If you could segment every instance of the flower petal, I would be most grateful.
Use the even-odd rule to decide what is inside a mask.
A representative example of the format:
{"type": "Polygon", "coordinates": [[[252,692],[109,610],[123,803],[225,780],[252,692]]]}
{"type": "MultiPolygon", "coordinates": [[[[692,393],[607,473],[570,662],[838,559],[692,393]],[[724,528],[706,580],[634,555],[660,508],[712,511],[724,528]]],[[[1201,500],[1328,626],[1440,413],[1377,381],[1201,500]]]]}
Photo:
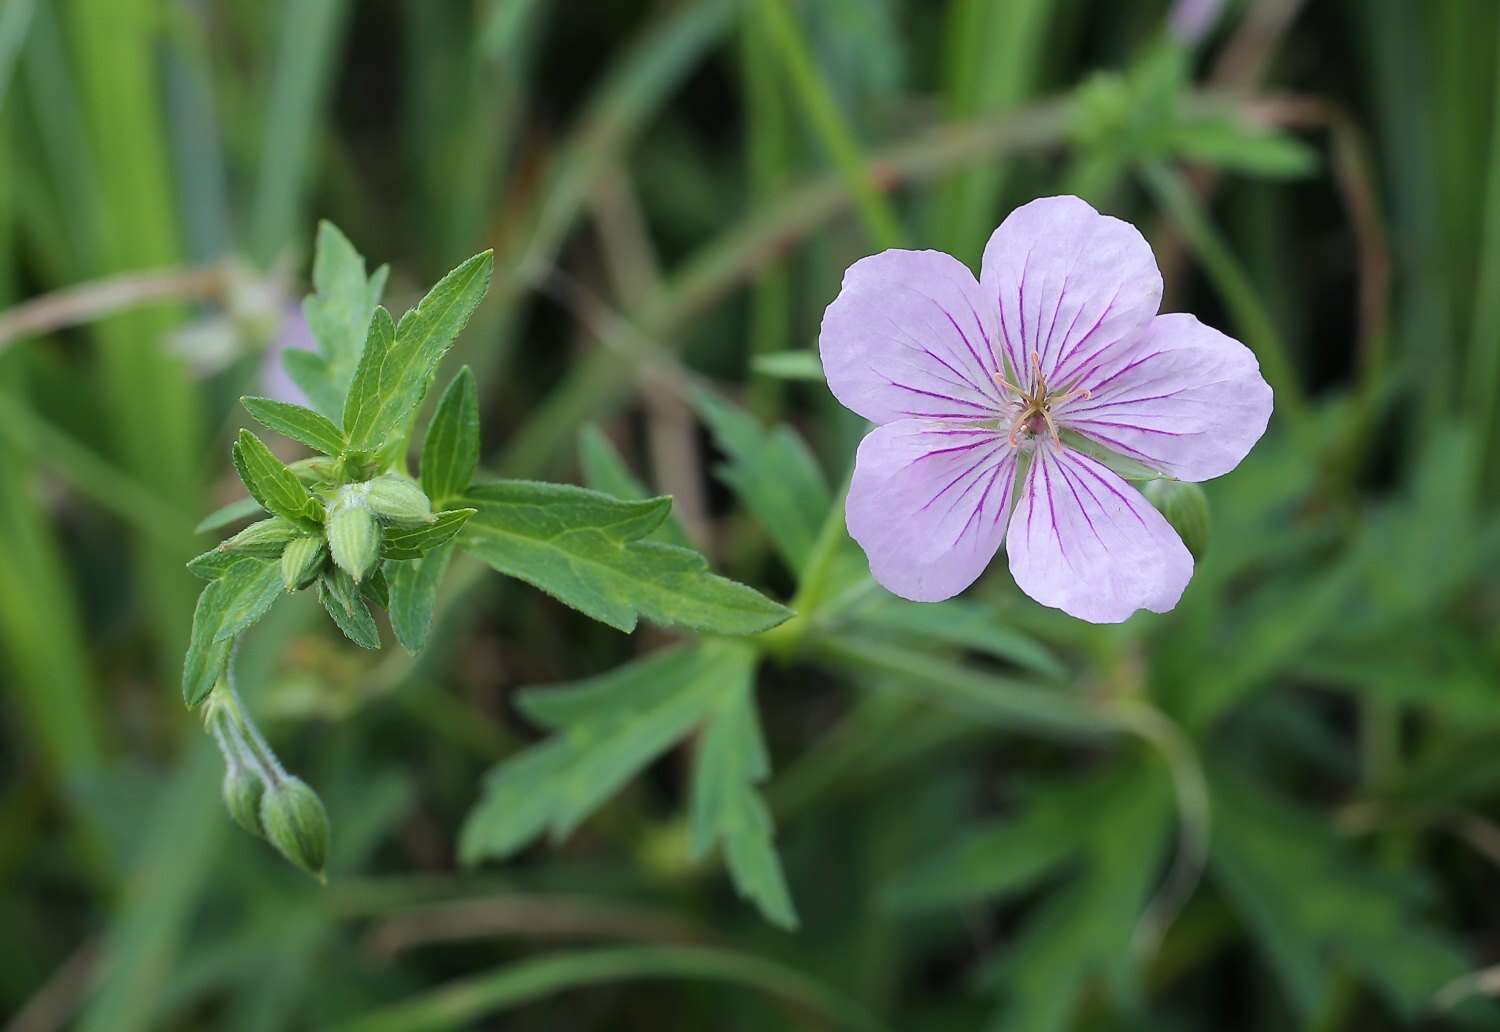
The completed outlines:
{"type": "Polygon", "coordinates": [[[992,374],[1001,367],[993,349],[995,326],[993,306],[986,306],[971,270],[947,254],[935,251],[889,250],[856,262],[846,272],[840,294],[826,309],[820,336],[820,353],[829,387],[842,404],[875,423],[913,417],[968,419],[991,418],[994,411],[1007,405],[992,374]]]}
{"type": "Polygon", "coordinates": [[[1021,387],[1032,385],[1032,351],[1039,353],[1049,386],[1066,388],[1078,373],[1129,344],[1145,329],[1161,304],[1162,280],[1149,245],[1131,224],[1099,213],[1078,197],[1062,196],[1038,199],[1014,210],[991,236],[983,256],[981,287],[992,308],[999,308],[1000,346],[1021,387]]]}
{"type": "Polygon", "coordinates": [[[873,577],[891,592],[915,601],[939,601],[954,596],[972,583],[994,557],[1004,536],[1015,481],[1015,452],[1002,432],[954,426],[931,420],[902,420],[875,428],[861,443],[847,501],[847,527],[866,553],[873,577]]]}
{"type": "Polygon", "coordinates": [[[1185,314],[1157,316],[1129,358],[1105,366],[1084,385],[1093,389],[1092,397],[1066,401],[1054,412],[1057,422],[1124,456],[1182,480],[1201,481],[1220,476],[1236,466],[1265,431],[1272,409],[1272,391],[1261,375],[1257,359],[1243,344],[1185,314]]]}
{"type": "Polygon", "coordinates": [[[1023,591],[1042,604],[1059,608],[1075,617],[1097,623],[1120,623],[1141,607],[1163,613],[1175,606],[1192,574],[1193,560],[1177,534],[1142,496],[1101,463],[1077,452],[1047,444],[1037,447],[1008,531],[1006,545],[1012,575],[1023,591]]]}

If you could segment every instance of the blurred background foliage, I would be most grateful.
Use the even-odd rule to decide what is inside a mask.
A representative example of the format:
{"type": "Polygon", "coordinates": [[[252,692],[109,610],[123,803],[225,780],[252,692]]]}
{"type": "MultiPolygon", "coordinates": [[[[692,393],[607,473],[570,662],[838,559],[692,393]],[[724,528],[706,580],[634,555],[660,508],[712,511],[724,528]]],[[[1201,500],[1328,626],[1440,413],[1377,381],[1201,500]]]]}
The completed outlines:
{"type": "Polygon", "coordinates": [[[0,309],[0,361],[0,929],[0,1008],[11,1031],[176,1029],[1364,1029],[1500,1026],[1500,895],[1500,634],[1497,399],[1500,386],[1500,6],[1489,0],[660,0],[4,0],[0,5],[0,309]],[[542,734],[513,704],[517,688],[595,676],[671,642],[660,630],[621,636],[513,582],[457,571],[425,658],[357,653],[301,605],[282,605],[246,644],[240,679],[285,758],[323,792],[335,827],[330,886],[323,889],[232,828],[217,799],[220,765],[175,689],[196,585],[181,564],[212,541],[191,531],[198,516],[235,495],[228,457],[239,394],[258,389],[296,325],[316,218],[335,220],[374,263],[392,262],[392,301],[404,305],[466,255],[494,246],[497,282],[458,349],[480,378],[490,470],[633,490],[629,474],[677,497],[678,529],[728,573],[787,599],[862,427],[814,379],[817,322],[851,260],[884,246],[942,247],[975,266],[987,233],[1018,202],[1073,191],[1143,227],[1164,269],[1170,310],[1191,310],[1255,348],[1279,398],[1271,433],[1237,472],[1209,486],[1213,540],[1176,613],[1088,627],[1029,603],[1000,572],[944,610],[900,605],[858,588],[760,671],[757,700],[775,773],[765,788],[801,929],[781,932],[736,898],[718,862],[693,862],[685,813],[693,743],[668,751],[562,843],[534,844],[503,865],[464,868],[455,843],[486,770],[542,734]]]}

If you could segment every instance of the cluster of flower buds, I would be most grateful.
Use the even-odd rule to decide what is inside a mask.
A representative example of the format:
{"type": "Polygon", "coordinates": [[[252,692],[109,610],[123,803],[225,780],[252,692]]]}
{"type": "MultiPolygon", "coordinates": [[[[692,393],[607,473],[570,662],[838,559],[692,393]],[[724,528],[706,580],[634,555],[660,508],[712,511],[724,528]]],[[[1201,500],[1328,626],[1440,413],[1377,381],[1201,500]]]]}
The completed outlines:
{"type": "Polygon", "coordinates": [[[329,549],[336,565],[348,573],[356,583],[360,582],[378,560],[383,526],[409,526],[433,522],[434,516],[430,501],[418,485],[407,477],[387,473],[374,479],[339,487],[328,504],[325,526],[329,549]]]}
{"type": "Polygon", "coordinates": [[[288,774],[226,680],[220,682],[204,707],[205,721],[224,758],[226,769],[222,787],[223,801],[232,819],[247,831],[270,842],[287,860],[323,881],[330,832],[325,809],[318,795],[303,780],[288,774]]]}

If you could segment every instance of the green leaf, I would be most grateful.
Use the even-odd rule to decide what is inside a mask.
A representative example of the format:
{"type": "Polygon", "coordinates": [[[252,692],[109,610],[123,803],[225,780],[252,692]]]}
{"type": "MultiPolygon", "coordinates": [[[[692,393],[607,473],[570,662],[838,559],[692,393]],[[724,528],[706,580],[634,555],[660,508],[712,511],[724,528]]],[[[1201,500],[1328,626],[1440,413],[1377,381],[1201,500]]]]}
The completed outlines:
{"type": "Polygon", "coordinates": [[[1091,790],[1080,795],[1071,815],[1085,837],[1074,877],[1044,899],[983,980],[998,980],[1005,1002],[994,1027],[1059,1032],[1075,1027],[1074,1018],[1095,985],[1107,989],[1118,1004],[1128,1008],[1144,995],[1130,942],[1157,879],[1170,839],[1172,809],[1169,782],[1162,765],[1136,758],[1117,765],[1091,783],[1091,790]]]}
{"type": "Polygon", "coordinates": [[[288,375],[295,385],[304,392],[317,410],[331,419],[337,418],[341,413],[345,395],[336,384],[328,362],[323,356],[308,350],[296,349],[287,349],[282,352],[282,363],[288,375]]]}
{"type": "Polygon", "coordinates": [[[252,497],[232,502],[222,507],[203,519],[194,529],[194,533],[199,534],[211,533],[261,513],[265,511],[257,500],[252,497]]]}
{"type": "MultiPolygon", "coordinates": [[[[651,495],[644,483],[637,479],[607,436],[595,424],[587,424],[579,433],[579,458],[585,485],[589,488],[620,499],[635,501],[648,499],[651,495]]],[[[691,547],[691,543],[675,514],[671,512],[648,537],[684,547],[691,547]]]]}
{"type": "Polygon", "coordinates": [[[918,603],[884,595],[874,598],[855,612],[854,620],[860,628],[910,639],[941,643],[988,654],[1049,677],[1063,677],[1067,669],[1045,646],[1021,631],[1002,625],[997,616],[978,604],[955,599],[939,603],[918,603]]]}
{"type": "Polygon", "coordinates": [[[810,350],[792,350],[758,355],[752,359],[752,371],[756,374],[786,380],[823,383],[825,376],[818,355],[810,350]]]}
{"type": "Polygon", "coordinates": [[[683,548],[642,539],[664,520],[671,504],[668,498],[629,503],[578,487],[522,481],[498,481],[470,488],[465,500],[479,510],[461,539],[461,545],[500,572],[522,579],[586,614],[623,632],[633,631],[639,615],[662,625],[679,625],[714,633],[751,634],[773,627],[790,617],[790,611],[750,588],[710,573],[703,556],[683,548]]]}
{"type": "Polygon", "coordinates": [[[1341,975],[1359,975],[1408,1021],[1416,1022],[1439,989],[1475,966],[1458,944],[1422,913],[1430,903],[1429,885],[1417,874],[1366,861],[1334,833],[1328,821],[1315,812],[1275,796],[1233,774],[1220,773],[1210,778],[1214,825],[1210,864],[1214,880],[1245,920],[1299,1015],[1305,1020],[1322,1013],[1341,975]]]}
{"type": "Polygon", "coordinates": [[[331,421],[317,412],[301,406],[266,398],[249,396],[240,398],[241,402],[254,418],[267,428],[331,456],[338,456],[345,445],[343,432],[331,421]]]}
{"type": "Polygon", "coordinates": [[[782,928],[795,929],[798,922],[774,845],[774,829],[771,815],[756,786],[769,776],[770,766],[755,705],[754,682],[756,655],[752,649],[732,641],[706,644],[703,651],[721,652],[721,694],[697,751],[692,780],[691,817],[694,852],[701,857],[720,842],[733,880],[742,897],[754,902],[766,919],[782,928]]]}
{"type": "Polygon", "coordinates": [[[383,558],[395,560],[415,560],[452,540],[478,511],[471,507],[435,513],[433,522],[405,527],[394,526],[386,529],[381,540],[381,554],[383,558]]]}
{"type": "Polygon", "coordinates": [[[487,291],[493,264],[493,252],[487,251],[473,257],[448,274],[391,331],[389,314],[378,308],[370,325],[370,333],[344,407],[342,423],[351,448],[359,452],[377,454],[402,437],[405,425],[422,400],[439,363],[487,291]]]}
{"type": "Polygon", "coordinates": [[[462,495],[471,482],[478,463],[480,447],[480,431],[476,382],[471,370],[466,365],[459,372],[442,396],[429,424],[421,457],[421,482],[426,495],[437,505],[462,495]]]}
{"type": "Polygon", "coordinates": [[[1294,137],[1240,124],[1231,116],[1219,115],[1178,123],[1167,133],[1166,146],[1168,151],[1177,157],[1255,176],[1270,178],[1301,178],[1315,173],[1319,163],[1317,152],[1294,137]]]}
{"type": "Polygon", "coordinates": [[[355,644],[368,649],[379,649],[381,644],[377,626],[357,588],[345,572],[340,570],[333,574],[326,574],[319,578],[317,592],[319,601],[337,626],[355,644]]]}
{"type": "Polygon", "coordinates": [[[726,653],[698,649],[672,649],[617,668],[601,676],[562,687],[527,690],[517,700],[524,714],[558,734],[501,763],[486,775],[482,798],[466,819],[460,840],[460,855],[466,863],[509,855],[549,828],[555,841],[566,836],[635,774],[692,730],[711,712],[723,691],[723,674],[734,674],[726,653]]]}
{"type": "Polygon", "coordinates": [[[883,902],[893,913],[905,915],[952,909],[1009,898],[1026,891],[1078,854],[1085,844],[1091,823],[1078,817],[1100,801],[1107,788],[1095,775],[1082,780],[1045,787],[1019,803],[1017,814],[978,823],[958,833],[923,856],[889,883],[883,894],[883,902]]]}
{"type": "Polygon", "coordinates": [[[237,555],[200,594],[194,614],[192,633],[183,671],[182,689],[186,705],[194,708],[210,693],[227,664],[234,637],[247,629],[266,612],[281,594],[280,572],[276,562],[237,555]]]}
{"type": "Polygon", "coordinates": [[[389,602],[388,609],[391,625],[402,647],[413,656],[419,654],[425,646],[430,631],[438,586],[447,567],[453,551],[451,544],[442,544],[420,557],[403,561],[389,560],[384,567],[389,585],[389,602]]]}
{"type": "Polygon", "coordinates": [[[303,312],[322,354],[293,350],[284,352],[284,362],[290,375],[326,417],[337,420],[361,357],[367,328],[383,291],[388,269],[382,266],[367,278],[364,259],[342,233],[331,223],[323,220],[318,229],[313,271],[315,294],[304,300],[303,312]]]}
{"type": "Polygon", "coordinates": [[[309,493],[297,476],[290,470],[253,434],[242,429],[232,451],[234,464],[244,485],[265,510],[303,526],[314,525],[321,516],[321,506],[309,493]]]}
{"type": "Polygon", "coordinates": [[[753,416],[707,391],[696,392],[692,403],[712,431],[716,444],[729,455],[729,462],[717,466],[715,472],[764,528],[780,554],[794,572],[800,572],[810,553],[831,502],[830,489],[804,441],[788,426],[779,426],[766,431],[753,416]]]}

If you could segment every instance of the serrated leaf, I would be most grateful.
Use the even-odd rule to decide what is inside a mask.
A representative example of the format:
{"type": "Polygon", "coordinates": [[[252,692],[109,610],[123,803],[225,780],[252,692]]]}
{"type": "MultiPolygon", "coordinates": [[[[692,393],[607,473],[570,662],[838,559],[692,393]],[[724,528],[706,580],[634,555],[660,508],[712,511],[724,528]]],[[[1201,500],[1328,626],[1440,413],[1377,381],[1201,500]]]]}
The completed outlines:
{"type": "Polygon", "coordinates": [[[462,495],[472,481],[478,463],[480,447],[480,432],[476,382],[471,371],[466,365],[458,373],[441,398],[429,424],[421,456],[421,482],[426,495],[438,506],[462,495]]]}
{"type": "Polygon", "coordinates": [[[723,659],[698,649],[674,649],[622,666],[603,675],[562,687],[528,690],[519,697],[521,710],[558,734],[500,764],[486,775],[482,798],[467,817],[459,842],[464,863],[510,855],[549,828],[555,840],[568,834],[641,769],[691,731],[712,709],[720,691],[723,659]]]}
{"type": "Polygon", "coordinates": [[[225,528],[233,524],[265,512],[257,500],[252,497],[232,502],[215,511],[201,521],[194,529],[194,533],[199,534],[211,533],[225,528]]]}
{"type": "Polygon", "coordinates": [[[356,590],[352,593],[339,590],[332,582],[332,578],[326,575],[319,579],[317,591],[319,601],[334,622],[349,639],[361,647],[374,650],[381,648],[378,628],[363,599],[356,590]]]}
{"type": "Polygon", "coordinates": [[[342,431],[331,421],[317,412],[298,405],[267,398],[249,396],[240,398],[241,402],[254,418],[267,428],[306,445],[327,455],[336,456],[342,451],[345,443],[342,431]]]}
{"type": "Polygon", "coordinates": [[[391,560],[417,560],[432,550],[450,542],[478,511],[472,508],[463,508],[435,513],[431,523],[405,527],[394,526],[386,529],[381,541],[381,557],[391,560]]]}
{"type": "Polygon", "coordinates": [[[384,566],[389,584],[389,600],[388,611],[392,627],[403,649],[415,657],[425,646],[430,631],[438,586],[451,558],[453,547],[450,542],[434,548],[421,557],[402,561],[388,560],[384,566]]]}
{"type": "Polygon", "coordinates": [[[190,708],[196,706],[210,693],[228,661],[233,638],[247,629],[266,612],[281,594],[280,576],[277,562],[237,555],[201,593],[195,610],[190,643],[184,664],[182,687],[185,702],[190,708]]]}
{"type": "Polygon", "coordinates": [[[700,857],[720,843],[732,878],[741,896],[755,903],[767,920],[780,927],[793,930],[799,924],[775,847],[773,820],[756,786],[769,776],[770,766],[756,710],[754,689],[755,653],[746,646],[721,641],[703,647],[722,654],[719,674],[723,682],[721,693],[696,753],[691,794],[691,826],[695,853],[700,857]]]}
{"type": "Polygon", "coordinates": [[[713,394],[703,391],[694,394],[693,405],[710,429],[719,448],[728,454],[729,461],[714,468],[716,473],[764,529],[779,553],[795,573],[800,571],[811,551],[831,501],[829,486],[804,442],[790,427],[780,426],[767,430],[753,416],[713,394]]]}
{"type": "Polygon", "coordinates": [[[468,260],[444,277],[414,308],[406,313],[392,334],[389,315],[377,308],[366,344],[346,400],[342,422],[351,449],[375,455],[401,438],[406,424],[422,400],[440,362],[488,289],[494,254],[488,250],[468,260]]]}
{"type": "MultiPolygon", "coordinates": [[[[596,425],[588,424],[579,433],[579,457],[585,487],[625,500],[646,500],[651,495],[644,483],[637,479],[612,443],[596,425]]],[[[659,527],[647,536],[683,547],[691,547],[691,543],[675,514],[670,511],[659,527]]]]}
{"type": "Polygon", "coordinates": [[[321,355],[300,351],[285,351],[284,362],[290,375],[319,410],[330,419],[338,418],[363,350],[366,330],[384,287],[387,271],[383,266],[367,278],[364,259],[345,236],[331,223],[323,220],[318,229],[313,270],[315,293],[304,301],[303,310],[310,329],[318,343],[321,355]]]}
{"type": "Polygon", "coordinates": [[[290,470],[253,434],[242,429],[232,452],[235,467],[246,487],[265,510],[304,526],[315,524],[321,508],[295,474],[290,470]]]}
{"type": "Polygon", "coordinates": [[[752,589],[709,572],[706,560],[695,551],[642,539],[662,522],[671,506],[668,498],[632,503],[573,486],[521,481],[499,481],[472,487],[464,499],[478,511],[459,540],[462,546],[502,573],[522,579],[600,621],[627,633],[634,629],[639,615],[662,625],[679,625],[714,633],[751,634],[773,627],[788,618],[791,612],[752,589]]]}

